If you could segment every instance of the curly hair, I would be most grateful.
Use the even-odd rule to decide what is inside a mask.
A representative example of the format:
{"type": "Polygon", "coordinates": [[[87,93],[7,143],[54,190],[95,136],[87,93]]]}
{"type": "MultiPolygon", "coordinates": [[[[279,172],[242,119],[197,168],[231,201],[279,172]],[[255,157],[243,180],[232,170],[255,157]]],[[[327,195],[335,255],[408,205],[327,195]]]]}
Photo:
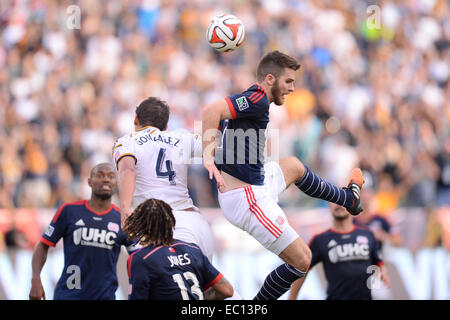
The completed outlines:
{"type": "Polygon", "coordinates": [[[173,228],[174,230],[176,220],[172,212],[172,208],[164,201],[152,198],[141,203],[125,221],[123,231],[129,235],[129,239],[134,241],[138,240],[144,247],[151,244],[156,246],[163,245],[171,245],[173,242],[173,228]]]}

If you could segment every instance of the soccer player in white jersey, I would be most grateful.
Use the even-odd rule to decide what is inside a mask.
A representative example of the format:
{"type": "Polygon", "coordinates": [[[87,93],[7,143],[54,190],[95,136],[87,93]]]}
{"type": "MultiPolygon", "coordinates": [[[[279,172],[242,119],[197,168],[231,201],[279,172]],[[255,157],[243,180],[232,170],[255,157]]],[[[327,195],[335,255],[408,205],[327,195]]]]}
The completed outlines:
{"type": "Polygon", "coordinates": [[[197,244],[210,261],[212,260],[213,248],[213,239],[210,226],[194,204],[188,193],[187,182],[188,165],[195,154],[201,155],[201,140],[199,136],[189,133],[166,131],[170,112],[168,105],[157,97],[150,97],[141,102],[136,109],[136,115],[134,121],[135,131],[120,138],[115,142],[113,149],[113,157],[118,170],[118,184],[122,224],[125,220],[139,204],[150,198],[163,200],[171,206],[176,222],[173,238],[197,244]]]}

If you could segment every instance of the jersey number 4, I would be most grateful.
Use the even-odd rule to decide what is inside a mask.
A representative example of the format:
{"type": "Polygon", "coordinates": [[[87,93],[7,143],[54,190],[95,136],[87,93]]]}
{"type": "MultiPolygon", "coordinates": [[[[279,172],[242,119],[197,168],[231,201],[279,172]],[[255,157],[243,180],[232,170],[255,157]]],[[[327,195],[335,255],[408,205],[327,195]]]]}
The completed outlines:
{"type": "Polygon", "coordinates": [[[176,173],[173,169],[172,162],[171,160],[165,160],[166,156],[166,150],[165,148],[161,148],[158,155],[156,166],[156,173],[158,178],[167,178],[169,181],[171,185],[176,185],[175,179],[176,173]],[[165,170],[167,171],[163,171],[163,166],[165,163],[165,170]]]}

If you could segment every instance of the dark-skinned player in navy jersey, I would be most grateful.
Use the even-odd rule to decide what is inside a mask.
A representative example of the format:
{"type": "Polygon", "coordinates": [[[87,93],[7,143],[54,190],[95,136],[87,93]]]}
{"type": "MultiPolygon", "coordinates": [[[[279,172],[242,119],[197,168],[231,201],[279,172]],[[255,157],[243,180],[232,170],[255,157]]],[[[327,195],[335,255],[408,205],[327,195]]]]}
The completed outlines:
{"type": "Polygon", "coordinates": [[[205,107],[202,112],[203,166],[208,170],[210,179],[215,179],[219,190],[219,202],[224,216],[234,225],[247,232],[269,250],[277,255],[285,262],[268,275],[261,289],[255,297],[256,300],[276,300],[289,289],[291,283],[305,275],[311,261],[311,253],[307,245],[289,224],[284,213],[278,204],[278,194],[294,183],[305,194],[344,206],[353,215],[359,214],[362,210],[359,194],[364,181],[361,169],[355,168],[351,173],[347,187],[339,188],[325,181],[294,157],[290,157],[265,163],[264,152],[266,141],[265,133],[269,120],[269,109],[271,102],[280,107],[284,102],[287,95],[294,91],[295,72],[300,68],[300,64],[293,58],[278,51],[271,51],[259,61],[256,74],[257,82],[242,93],[232,95],[205,107]],[[221,141],[216,141],[218,135],[221,141]]]}
{"type": "Polygon", "coordinates": [[[127,264],[130,285],[129,294],[129,300],[218,300],[233,296],[233,287],[211,263],[196,244],[174,239],[173,234],[176,221],[170,206],[164,201],[151,198],[141,203],[125,221],[124,226],[124,231],[131,235],[132,239],[139,242],[143,247],[129,256],[127,264]]]}
{"type": "Polygon", "coordinates": [[[33,300],[45,299],[45,293],[39,276],[46,261],[49,247],[54,247],[62,237],[64,241],[64,267],[54,292],[54,300],[113,300],[118,286],[116,271],[116,266],[122,245],[126,246],[129,252],[135,249],[121,230],[121,219],[119,209],[111,201],[116,188],[116,176],[113,166],[107,163],[103,163],[95,166],[91,171],[87,182],[91,188],[91,198],[62,205],[58,210],[35,248],[32,259],[32,283],[29,298],[33,300]]]}
{"type": "MultiPolygon", "coordinates": [[[[330,203],[330,208],[333,218],[333,226],[324,232],[314,236],[311,240],[309,244],[312,253],[311,268],[322,261],[326,278],[328,282],[327,296],[327,300],[368,300],[372,299],[371,289],[375,289],[379,285],[375,281],[381,280],[387,288],[390,286],[390,281],[385,267],[378,250],[375,237],[371,231],[365,228],[356,226],[352,220],[352,216],[341,206],[330,203]],[[371,277],[375,277],[375,279],[368,279],[371,277]]],[[[292,285],[289,297],[290,300],[296,300],[298,293],[304,282],[305,277],[298,280],[292,285]]]]}

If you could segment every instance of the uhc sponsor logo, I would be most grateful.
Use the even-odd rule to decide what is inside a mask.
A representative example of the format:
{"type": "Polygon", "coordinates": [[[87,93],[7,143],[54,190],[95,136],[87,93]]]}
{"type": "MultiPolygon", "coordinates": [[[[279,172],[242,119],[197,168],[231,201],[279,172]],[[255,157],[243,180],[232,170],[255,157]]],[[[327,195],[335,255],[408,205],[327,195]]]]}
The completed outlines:
{"type": "Polygon", "coordinates": [[[75,245],[79,245],[92,246],[104,248],[108,249],[112,249],[116,239],[118,235],[114,232],[101,229],[84,227],[76,229],[73,233],[73,240],[75,245]]]}
{"type": "Polygon", "coordinates": [[[332,248],[328,251],[328,255],[331,263],[335,263],[339,262],[357,260],[368,260],[370,251],[369,250],[369,244],[365,243],[345,243],[347,244],[338,245],[332,248]]]}

